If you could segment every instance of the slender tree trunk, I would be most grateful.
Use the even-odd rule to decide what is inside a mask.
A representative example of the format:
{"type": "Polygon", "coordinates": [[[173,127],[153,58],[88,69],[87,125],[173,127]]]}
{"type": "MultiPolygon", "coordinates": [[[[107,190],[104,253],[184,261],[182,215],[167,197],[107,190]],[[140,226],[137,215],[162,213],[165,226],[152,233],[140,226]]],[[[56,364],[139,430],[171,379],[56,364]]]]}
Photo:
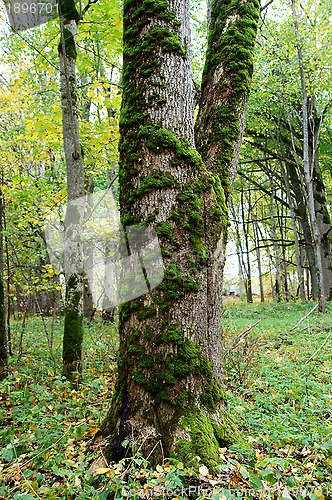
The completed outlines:
{"type": "MultiPolygon", "coordinates": [[[[245,209],[244,202],[245,204],[243,189],[242,187],[241,192],[241,201],[242,221],[243,231],[245,244],[246,266],[245,265],[246,273],[246,298],[248,303],[253,303],[252,284],[252,276],[251,267],[250,254],[249,239],[248,228],[249,224],[245,219],[245,209]]],[[[247,209],[248,213],[248,218],[250,213],[249,207],[250,203],[249,201],[247,209]]]]}
{"type": "Polygon", "coordinates": [[[247,232],[244,213],[244,209],[243,188],[241,188],[240,195],[240,214],[237,218],[234,210],[234,206],[230,206],[233,211],[234,225],[235,223],[236,246],[238,254],[239,264],[239,268],[241,269],[242,283],[246,297],[248,303],[252,302],[251,277],[251,266],[249,252],[249,242],[246,236],[247,232]],[[244,247],[241,236],[244,236],[244,247]],[[242,227],[242,233],[240,233],[240,227],[242,227]]]}
{"type": "Polygon", "coordinates": [[[59,47],[60,65],[60,76],[62,107],[62,117],[64,148],[65,153],[67,177],[68,206],[65,223],[66,229],[65,261],[66,271],[66,296],[65,319],[63,343],[63,366],[64,374],[69,380],[74,381],[73,372],[82,372],[83,314],[83,273],[82,250],[82,240],[80,232],[82,227],[83,207],[76,206],[74,201],[84,196],[84,179],[83,158],[80,141],[78,119],[78,107],[76,89],[76,42],[77,24],[79,17],[73,0],[62,0],[59,5],[61,36],[59,47]]]}
{"type": "Polygon", "coordinates": [[[295,253],[297,273],[298,279],[299,291],[299,295],[302,302],[306,301],[304,286],[304,277],[303,268],[301,262],[300,244],[297,226],[293,200],[291,193],[290,185],[288,176],[282,162],[279,162],[284,181],[285,182],[286,194],[289,207],[294,238],[295,248],[295,253]]]}
{"type": "Polygon", "coordinates": [[[276,296],[275,284],[274,277],[275,266],[273,260],[270,250],[268,249],[269,264],[269,268],[270,280],[271,290],[272,300],[275,301],[277,297],[276,296]]]}
{"type": "MultiPolygon", "coordinates": [[[[83,291],[83,313],[84,317],[92,319],[95,311],[95,306],[93,302],[92,283],[93,285],[93,242],[85,240],[83,244],[84,264],[85,269],[89,269],[89,276],[84,272],[83,291]]],[[[85,220],[88,220],[93,210],[93,204],[92,202],[93,198],[92,194],[94,189],[94,186],[92,178],[89,179],[85,178],[85,192],[88,196],[87,197],[87,201],[84,208],[85,220]]]]}
{"type": "Polygon", "coordinates": [[[270,213],[271,227],[272,239],[274,248],[275,264],[276,275],[275,286],[275,292],[276,298],[278,302],[282,299],[282,293],[281,270],[281,262],[278,241],[276,228],[274,211],[275,197],[274,185],[272,177],[270,177],[271,192],[270,197],[270,213]]]}
{"type": "MultiPolygon", "coordinates": [[[[258,4],[253,1],[227,8],[218,0],[212,5],[209,43],[210,57],[204,79],[205,98],[200,105],[211,99],[206,81],[211,78],[222,88],[221,77],[232,68],[234,80],[229,73],[229,84],[242,86],[233,97],[233,107],[229,113],[229,121],[237,125],[227,144],[225,135],[218,154],[225,157],[227,163],[222,169],[216,158],[211,161],[209,151],[205,151],[206,166],[194,146],[194,93],[191,66],[189,17],[188,1],[175,0],[156,3],[124,0],[124,45],[123,96],[120,125],[120,201],[122,224],[127,225],[143,223],[153,225],[160,239],[165,269],[164,281],[154,290],[142,297],[122,306],[120,312],[120,347],[117,378],[111,408],[101,433],[110,437],[106,455],[120,459],[127,451],[120,445],[125,438],[140,443],[140,450],[154,461],[173,455],[187,460],[198,455],[207,463],[214,464],[218,459],[218,448],[239,438],[225,407],[225,400],[221,384],[221,306],[224,253],[228,222],[225,201],[229,198],[231,179],[235,165],[234,156],[241,133],[239,125],[242,119],[244,95],[249,89],[254,42],[259,10],[258,4]],[[238,50],[234,49],[231,61],[225,47],[221,50],[224,32],[227,37],[227,47],[232,41],[242,45],[246,54],[237,68],[238,50]],[[242,17],[246,40],[238,36],[236,26],[242,17]],[[211,66],[212,49],[219,66],[219,78],[215,67],[211,66]],[[228,30],[235,33],[234,40],[228,30]]],[[[209,119],[207,125],[211,133],[211,124],[209,119]]]]}
{"type": "Polygon", "coordinates": [[[263,280],[262,269],[261,255],[260,248],[260,239],[259,232],[258,223],[257,220],[254,226],[255,238],[256,254],[259,279],[260,295],[260,300],[262,303],[265,301],[264,292],[263,280]]]}
{"type": "Polygon", "coordinates": [[[235,211],[233,202],[230,206],[231,210],[235,231],[235,238],[236,252],[238,260],[238,267],[239,289],[239,294],[242,299],[246,290],[246,281],[244,277],[245,267],[243,260],[243,253],[242,244],[239,231],[239,225],[235,211]]]}
{"type": "MultiPolygon", "coordinates": [[[[284,207],[283,203],[280,210],[278,205],[277,208],[277,217],[280,235],[280,243],[282,256],[281,261],[281,268],[282,274],[281,274],[283,286],[284,295],[284,299],[289,302],[289,295],[288,276],[287,255],[287,251],[285,243],[287,229],[284,214],[284,207]]],[[[282,198],[284,193],[281,193],[282,198]]]]}
{"type": "Polygon", "coordinates": [[[3,233],[3,215],[4,209],[2,189],[1,187],[0,192],[0,380],[4,379],[7,374],[8,359],[7,348],[6,321],[6,316],[5,312],[6,308],[5,301],[3,270],[4,258],[3,233]]]}

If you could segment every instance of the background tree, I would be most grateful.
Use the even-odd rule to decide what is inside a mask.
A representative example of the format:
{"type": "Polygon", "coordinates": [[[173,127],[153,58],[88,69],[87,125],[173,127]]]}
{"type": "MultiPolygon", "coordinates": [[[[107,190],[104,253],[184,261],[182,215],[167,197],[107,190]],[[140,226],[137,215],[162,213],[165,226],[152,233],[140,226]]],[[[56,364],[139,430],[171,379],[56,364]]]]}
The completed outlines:
{"type": "Polygon", "coordinates": [[[3,231],[3,220],[4,214],[3,199],[2,188],[0,191],[0,380],[6,377],[8,360],[7,357],[7,341],[6,326],[5,303],[5,295],[4,274],[3,270],[4,258],[3,231]]]}
{"type": "MultiPolygon", "coordinates": [[[[0,106],[3,110],[1,123],[0,144],[4,177],[3,193],[6,205],[6,224],[4,228],[5,246],[8,250],[5,260],[6,301],[10,301],[10,312],[54,314],[63,312],[63,302],[59,294],[59,273],[52,268],[47,251],[44,232],[44,223],[51,210],[57,214],[59,206],[65,203],[67,194],[66,177],[66,167],[61,129],[62,112],[59,85],[59,56],[58,52],[59,32],[58,19],[38,28],[17,34],[7,32],[1,39],[1,46],[6,64],[1,80],[0,106]]],[[[84,23],[77,39],[77,49],[80,53],[77,63],[77,79],[76,94],[78,115],[82,117],[86,98],[90,103],[89,116],[82,119],[81,141],[85,152],[87,185],[90,179],[94,189],[104,189],[112,178],[117,167],[118,112],[121,96],[119,80],[121,18],[119,4],[102,0],[95,11],[92,7],[85,13],[84,23]],[[99,57],[104,66],[104,77],[98,72],[93,47],[99,42],[99,57]],[[108,116],[107,109],[112,109],[112,117],[108,116]],[[90,75],[88,81],[83,82],[86,74],[90,75]]]]}
{"type": "Polygon", "coordinates": [[[80,19],[80,15],[76,9],[74,1],[66,0],[59,3],[61,40],[59,45],[60,67],[61,100],[62,104],[62,125],[67,177],[67,189],[68,205],[65,222],[66,230],[65,256],[66,276],[66,292],[63,346],[63,367],[65,376],[73,381],[73,372],[82,373],[83,319],[83,257],[82,238],[80,232],[83,222],[84,206],[75,206],[74,201],[78,199],[83,199],[84,193],[84,175],[83,152],[80,140],[76,78],[76,59],[77,55],[76,46],[77,24],[80,19]]]}
{"type": "MultiPolygon", "coordinates": [[[[330,104],[330,48],[324,41],[329,30],[328,21],[331,7],[323,2],[318,4],[309,1],[297,6],[297,16],[298,34],[294,25],[292,2],[283,2],[278,8],[279,16],[277,20],[272,12],[264,21],[256,53],[256,69],[249,106],[245,146],[242,151],[240,176],[270,197],[271,189],[266,183],[267,178],[273,181],[274,189],[274,251],[267,240],[264,247],[271,252],[274,274],[282,284],[281,298],[290,293],[286,286],[293,280],[295,288],[304,300],[305,287],[309,296],[317,300],[319,295],[319,279],[324,275],[324,282],[320,286],[327,299],[331,283],[329,256],[330,213],[328,188],[331,184],[331,173],[328,159],[330,155],[329,142],[331,121],[330,104]],[[313,190],[315,211],[319,229],[315,242],[308,202],[309,189],[313,190]],[[305,180],[304,161],[305,142],[310,165],[311,179],[305,180]],[[324,272],[317,273],[317,249],[323,257],[324,272]],[[303,84],[305,85],[308,112],[305,114],[303,84]],[[300,75],[298,47],[302,56],[302,80],[300,75]],[[308,131],[307,140],[303,140],[303,128],[308,131]],[[278,242],[279,259],[274,258],[278,242]],[[296,271],[297,285],[293,279],[296,271]],[[322,48],[317,53],[317,46],[322,48]],[[304,274],[309,276],[304,280],[304,274]]],[[[270,231],[262,218],[262,224],[270,231]]],[[[266,217],[269,211],[266,207],[266,217]]]]}

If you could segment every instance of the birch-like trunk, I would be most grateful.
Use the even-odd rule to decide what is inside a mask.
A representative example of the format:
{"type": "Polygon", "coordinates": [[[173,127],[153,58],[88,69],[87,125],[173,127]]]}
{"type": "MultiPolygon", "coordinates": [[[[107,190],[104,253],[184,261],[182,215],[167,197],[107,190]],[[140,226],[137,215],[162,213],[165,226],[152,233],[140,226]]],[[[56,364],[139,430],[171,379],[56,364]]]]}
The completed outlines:
{"type": "Polygon", "coordinates": [[[61,37],[59,46],[60,68],[60,82],[61,92],[63,136],[66,165],[68,205],[65,223],[66,229],[65,261],[66,273],[66,294],[65,317],[63,344],[63,368],[64,374],[69,380],[74,381],[74,372],[80,373],[82,369],[83,317],[83,264],[81,231],[82,227],[83,209],[79,210],[73,205],[73,201],[84,196],[84,179],[83,158],[80,141],[77,97],[76,90],[76,38],[79,15],[72,0],[63,0],[59,6],[61,37]]]}
{"type": "Polygon", "coordinates": [[[293,231],[295,247],[296,268],[297,270],[299,295],[302,302],[305,302],[306,300],[304,285],[304,277],[303,268],[301,262],[300,244],[298,231],[297,226],[295,213],[293,200],[290,187],[289,179],[283,164],[279,162],[280,167],[285,184],[286,194],[289,207],[292,227],[293,231]]]}
{"type": "Polygon", "coordinates": [[[282,273],[281,268],[281,261],[277,233],[275,221],[274,209],[275,201],[275,193],[273,180],[271,175],[269,179],[270,181],[271,190],[270,197],[270,211],[271,231],[274,250],[275,262],[276,279],[275,280],[275,290],[277,301],[280,301],[282,297],[282,284],[281,277],[282,273]]]}

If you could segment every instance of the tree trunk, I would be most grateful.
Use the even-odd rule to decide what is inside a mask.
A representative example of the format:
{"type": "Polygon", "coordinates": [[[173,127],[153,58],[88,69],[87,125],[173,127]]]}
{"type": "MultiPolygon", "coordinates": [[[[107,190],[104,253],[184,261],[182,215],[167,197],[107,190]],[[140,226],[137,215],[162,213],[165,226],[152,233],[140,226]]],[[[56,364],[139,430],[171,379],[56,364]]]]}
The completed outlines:
{"type": "MultiPolygon", "coordinates": [[[[244,198],[243,187],[241,190],[241,202],[242,220],[242,224],[245,243],[245,247],[246,263],[245,267],[246,273],[246,287],[245,285],[246,293],[246,299],[248,303],[253,303],[252,284],[252,276],[250,256],[249,240],[248,227],[249,226],[248,221],[246,223],[245,217],[245,213],[244,198]]],[[[250,202],[248,199],[248,206],[250,206],[250,202]]],[[[250,213],[249,209],[247,213],[250,213]]],[[[250,198],[250,193],[249,196],[250,198]]]]}
{"type": "Polygon", "coordinates": [[[313,193],[315,208],[315,212],[320,238],[321,253],[323,273],[322,284],[324,297],[328,300],[332,300],[332,229],[331,220],[328,208],[325,188],[318,155],[318,148],[321,126],[325,112],[321,113],[321,117],[317,116],[316,102],[314,97],[310,97],[308,104],[308,108],[309,129],[311,133],[309,137],[309,148],[310,162],[312,170],[313,193]]]}
{"type": "MultiPolygon", "coordinates": [[[[284,215],[284,205],[282,204],[280,208],[277,204],[277,217],[279,229],[280,237],[280,244],[282,257],[281,260],[281,269],[282,275],[281,273],[283,288],[283,296],[286,301],[289,301],[289,289],[288,280],[287,251],[285,241],[287,232],[287,228],[284,215]]],[[[281,193],[282,198],[284,193],[281,193]]]]}
{"type": "MultiPolygon", "coordinates": [[[[220,144],[213,160],[207,144],[202,144],[202,119],[198,118],[198,140],[206,165],[194,147],[194,92],[192,75],[188,2],[179,0],[164,1],[153,4],[144,0],[125,0],[124,5],[124,43],[123,96],[120,125],[120,206],[123,225],[148,224],[154,227],[159,237],[165,268],[164,280],[154,291],[120,307],[120,347],[117,378],[110,410],[101,433],[110,438],[106,455],[115,459],[123,457],[126,451],[120,444],[126,439],[139,443],[140,451],[155,462],[172,455],[187,460],[199,455],[204,462],[213,465],[218,461],[218,448],[241,439],[225,408],[225,398],[221,384],[221,306],[224,253],[228,223],[225,201],[229,196],[235,165],[234,155],[238,148],[245,96],[248,91],[252,66],[252,55],[259,11],[259,5],[254,1],[229,7],[217,0],[212,5],[208,57],[203,86],[205,97],[201,102],[202,109],[211,98],[209,86],[213,80],[221,97],[228,95],[220,80],[229,72],[227,79],[233,99],[231,108],[224,100],[223,113],[229,110],[228,117],[232,133],[222,135],[220,124],[218,137],[208,142],[209,147],[213,142],[220,144]],[[240,18],[246,38],[236,35],[240,18]],[[242,59],[238,66],[238,46],[242,40],[242,59]],[[233,41],[236,46],[231,56],[227,49],[233,41]],[[221,167],[220,157],[226,161],[221,167]]],[[[207,118],[208,136],[217,132],[211,128],[211,119],[207,118]]]]}
{"type": "Polygon", "coordinates": [[[59,45],[61,98],[62,102],[62,117],[64,148],[66,162],[68,205],[65,222],[66,232],[65,258],[66,276],[66,295],[65,318],[63,345],[63,368],[64,374],[69,380],[74,381],[73,372],[82,372],[83,314],[83,282],[82,241],[81,234],[83,211],[74,201],[84,196],[84,181],[83,158],[79,134],[77,97],[76,92],[76,42],[77,24],[79,17],[73,0],[62,0],[59,5],[61,36],[61,41],[59,45]]]}
{"type": "Polygon", "coordinates": [[[298,280],[299,288],[299,293],[301,301],[304,302],[306,301],[304,286],[304,276],[303,269],[301,264],[301,260],[300,245],[295,213],[293,199],[291,193],[290,185],[288,176],[282,162],[279,163],[284,181],[285,182],[286,194],[289,206],[291,220],[294,237],[295,249],[296,264],[298,280]]]}
{"type": "Polygon", "coordinates": [[[3,214],[4,208],[3,201],[2,188],[0,191],[0,380],[2,380],[6,377],[7,373],[8,358],[7,351],[6,321],[5,306],[5,301],[3,273],[4,256],[3,235],[3,214]]]}
{"type": "Polygon", "coordinates": [[[306,207],[305,196],[301,184],[299,173],[295,167],[288,164],[286,165],[287,171],[287,177],[289,180],[292,191],[294,194],[297,212],[299,214],[301,227],[303,232],[304,244],[307,259],[309,267],[309,271],[311,276],[311,295],[314,300],[318,299],[318,285],[316,267],[316,261],[311,229],[306,207]]]}
{"type": "Polygon", "coordinates": [[[296,45],[298,57],[298,61],[301,81],[302,107],[302,121],[303,143],[303,165],[307,196],[307,204],[310,220],[315,251],[318,289],[319,311],[325,311],[326,303],[326,298],[324,287],[324,277],[323,254],[321,246],[321,238],[318,220],[315,209],[315,201],[313,185],[313,172],[314,168],[313,161],[310,162],[309,127],[308,98],[305,75],[305,71],[299,33],[298,16],[296,11],[295,0],[292,0],[292,5],[293,19],[297,41],[296,45]]]}
{"type": "Polygon", "coordinates": [[[239,294],[241,299],[242,299],[246,290],[246,281],[244,276],[245,270],[245,265],[243,255],[243,251],[242,244],[240,236],[239,228],[239,224],[237,219],[233,201],[230,208],[233,220],[233,224],[235,229],[235,238],[236,252],[238,260],[238,267],[239,289],[239,294]]]}
{"type": "Polygon", "coordinates": [[[254,226],[255,238],[256,254],[259,279],[260,295],[260,300],[262,303],[265,301],[264,292],[263,280],[262,269],[261,257],[260,246],[260,239],[259,232],[258,223],[257,220],[254,226]]]}
{"type": "Polygon", "coordinates": [[[274,248],[275,262],[276,277],[275,284],[275,292],[276,298],[278,302],[282,299],[282,293],[281,270],[281,262],[278,241],[274,216],[274,207],[275,201],[274,197],[275,197],[274,185],[272,177],[270,177],[271,192],[270,197],[270,213],[271,227],[272,239],[274,248]]]}

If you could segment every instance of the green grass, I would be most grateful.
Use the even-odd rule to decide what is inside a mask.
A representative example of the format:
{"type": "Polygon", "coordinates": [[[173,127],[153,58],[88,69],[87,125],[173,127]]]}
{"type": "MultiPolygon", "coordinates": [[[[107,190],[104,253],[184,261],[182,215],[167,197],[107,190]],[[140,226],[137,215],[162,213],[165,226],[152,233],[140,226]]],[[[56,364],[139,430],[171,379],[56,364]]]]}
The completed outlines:
{"type": "Polygon", "coordinates": [[[225,348],[233,346],[224,356],[225,377],[230,411],[242,429],[250,446],[244,449],[221,449],[219,472],[213,474],[202,466],[199,470],[192,470],[175,460],[167,460],[154,471],[138,452],[134,458],[100,468],[98,476],[89,471],[89,465],[101,454],[98,448],[87,448],[106,413],[115,375],[118,338],[114,325],[104,325],[98,317],[86,331],[84,350],[85,362],[82,382],[78,390],[73,390],[61,374],[61,345],[62,321],[57,319],[54,326],[53,361],[50,354],[45,328],[50,336],[53,322],[47,318],[45,327],[39,317],[29,317],[22,337],[22,354],[18,354],[23,322],[16,320],[12,325],[13,356],[10,360],[10,374],[0,385],[0,498],[23,499],[48,498],[72,499],[143,498],[147,491],[156,498],[188,498],[189,486],[192,498],[265,498],[332,499],[332,363],[331,358],[332,330],[322,330],[332,324],[332,303],[324,316],[314,311],[293,333],[286,332],[312,309],[313,304],[286,303],[246,304],[233,299],[224,303],[223,324],[225,348]],[[240,338],[239,334],[259,320],[258,324],[240,338]]]}

